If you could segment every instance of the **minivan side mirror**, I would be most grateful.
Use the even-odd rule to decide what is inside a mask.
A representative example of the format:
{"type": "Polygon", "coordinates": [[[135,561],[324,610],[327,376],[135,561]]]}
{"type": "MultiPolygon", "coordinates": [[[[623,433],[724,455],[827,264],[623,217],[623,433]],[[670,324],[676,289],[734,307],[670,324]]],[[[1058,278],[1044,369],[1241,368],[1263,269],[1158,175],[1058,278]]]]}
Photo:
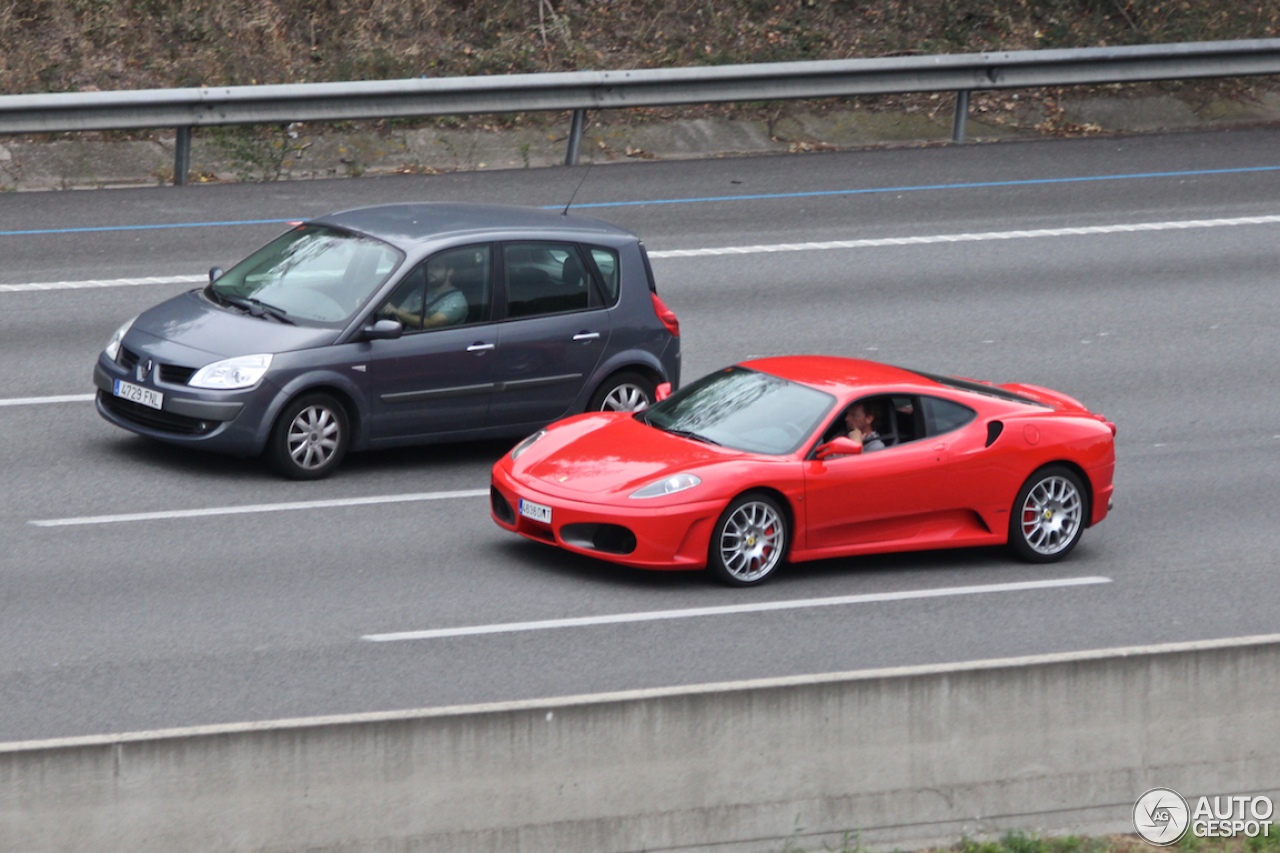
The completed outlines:
{"type": "Polygon", "coordinates": [[[389,319],[379,319],[371,326],[367,327],[363,330],[362,339],[367,341],[378,340],[392,340],[400,338],[403,334],[404,328],[400,322],[389,319]]]}
{"type": "Polygon", "coordinates": [[[660,402],[670,397],[673,392],[671,383],[667,382],[659,383],[655,390],[655,401],[660,402]]]}
{"type": "Polygon", "coordinates": [[[222,276],[225,272],[224,269],[218,266],[215,266],[210,269],[208,274],[210,283],[212,283],[222,276]]]}

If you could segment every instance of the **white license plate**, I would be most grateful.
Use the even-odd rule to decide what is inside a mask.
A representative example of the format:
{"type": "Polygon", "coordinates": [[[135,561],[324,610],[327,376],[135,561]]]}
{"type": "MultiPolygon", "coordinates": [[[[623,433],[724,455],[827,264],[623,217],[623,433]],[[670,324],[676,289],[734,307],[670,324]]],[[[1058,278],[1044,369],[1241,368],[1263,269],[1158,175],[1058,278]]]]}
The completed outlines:
{"type": "Polygon", "coordinates": [[[163,393],[119,380],[115,380],[113,394],[118,397],[159,410],[162,409],[163,393]]]}
{"type": "Polygon", "coordinates": [[[552,511],[551,507],[535,503],[524,499],[520,499],[519,504],[519,511],[520,515],[545,524],[551,524],[552,511]]]}

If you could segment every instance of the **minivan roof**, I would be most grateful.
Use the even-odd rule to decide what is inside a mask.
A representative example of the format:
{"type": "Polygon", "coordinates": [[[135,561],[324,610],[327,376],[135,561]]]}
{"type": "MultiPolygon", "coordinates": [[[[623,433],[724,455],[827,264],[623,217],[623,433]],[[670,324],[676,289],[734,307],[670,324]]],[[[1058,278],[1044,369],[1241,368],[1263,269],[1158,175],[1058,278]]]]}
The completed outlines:
{"type": "Polygon", "coordinates": [[[512,231],[535,232],[553,232],[560,235],[577,232],[586,237],[592,234],[635,237],[630,231],[593,218],[562,215],[558,212],[534,208],[501,205],[423,202],[386,204],[333,212],[311,219],[313,223],[333,226],[366,234],[393,244],[404,246],[430,239],[474,233],[512,231]]]}

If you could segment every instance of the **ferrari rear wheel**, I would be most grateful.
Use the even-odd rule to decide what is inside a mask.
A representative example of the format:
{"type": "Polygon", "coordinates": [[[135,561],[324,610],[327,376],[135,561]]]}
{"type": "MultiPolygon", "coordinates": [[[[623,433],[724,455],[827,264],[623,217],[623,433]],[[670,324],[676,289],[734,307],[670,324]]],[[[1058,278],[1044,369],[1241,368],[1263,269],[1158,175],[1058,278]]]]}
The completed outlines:
{"type": "Polygon", "coordinates": [[[1014,553],[1028,561],[1038,563],[1054,562],[1066,556],[1077,544],[1085,526],[1088,508],[1087,493],[1079,476],[1068,467],[1050,465],[1033,473],[1018,492],[1010,517],[1009,544],[1014,553]]]}
{"type": "Polygon", "coordinates": [[[730,503],[717,522],[709,549],[708,566],[710,573],[723,583],[734,586],[747,586],[761,583],[771,576],[786,554],[789,541],[789,531],[784,511],[775,499],[765,494],[750,493],[740,496],[730,503]]]}

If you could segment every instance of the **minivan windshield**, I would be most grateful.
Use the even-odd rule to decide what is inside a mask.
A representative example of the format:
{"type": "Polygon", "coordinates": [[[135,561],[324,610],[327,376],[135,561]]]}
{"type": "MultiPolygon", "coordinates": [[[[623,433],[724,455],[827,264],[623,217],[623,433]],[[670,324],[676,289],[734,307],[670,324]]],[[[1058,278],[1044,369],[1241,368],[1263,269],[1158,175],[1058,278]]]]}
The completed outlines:
{"type": "Polygon", "coordinates": [[[735,365],[716,372],[696,381],[665,400],[638,414],[637,418],[653,427],[692,439],[750,452],[778,455],[794,452],[811,434],[837,401],[833,395],[765,373],[735,365]]]}
{"type": "Polygon", "coordinates": [[[277,238],[226,272],[210,285],[215,299],[239,305],[254,305],[277,316],[282,314],[292,321],[310,321],[323,324],[344,324],[379,288],[404,260],[403,253],[382,241],[321,225],[304,224],[277,238]]]}

